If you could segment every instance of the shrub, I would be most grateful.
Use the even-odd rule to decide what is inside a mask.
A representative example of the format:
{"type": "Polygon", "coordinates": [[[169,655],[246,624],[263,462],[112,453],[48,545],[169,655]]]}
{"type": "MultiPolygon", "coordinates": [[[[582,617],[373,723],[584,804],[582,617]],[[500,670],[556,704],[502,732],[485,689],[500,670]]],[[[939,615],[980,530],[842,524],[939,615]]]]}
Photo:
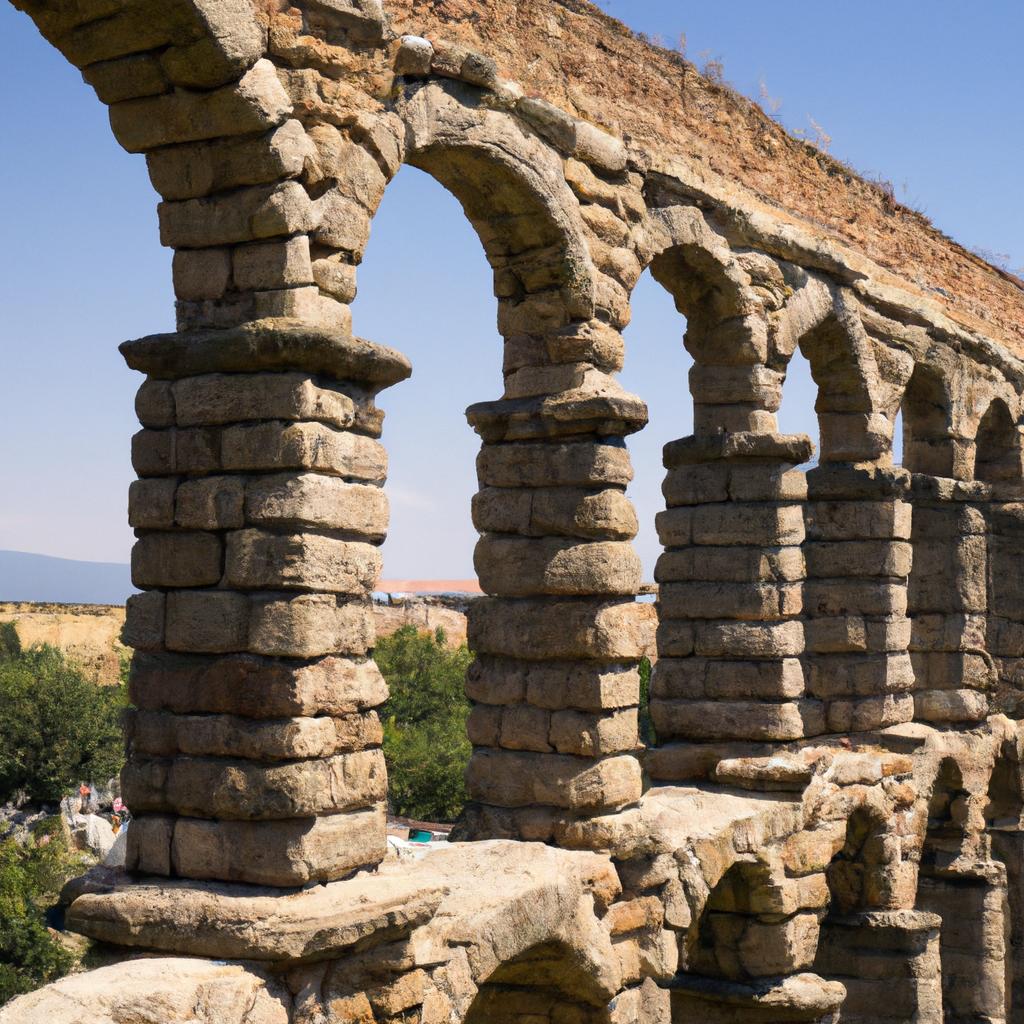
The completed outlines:
{"type": "Polygon", "coordinates": [[[43,646],[22,650],[8,623],[0,626],[0,804],[18,796],[36,802],[57,802],[81,780],[105,781],[118,773],[123,761],[122,717],[126,702],[125,686],[97,686],[82,675],[55,647],[43,646]]]}
{"type": "Polygon", "coordinates": [[[395,814],[428,821],[452,821],[458,816],[466,800],[465,769],[472,749],[465,731],[470,705],[464,693],[464,675],[473,657],[464,645],[453,651],[446,646],[444,632],[426,633],[409,626],[379,640],[374,656],[390,687],[390,697],[383,709],[385,756],[388,764],[390,801],[395,814]]]}
{"type": "Polygon", "coordinates": [[[0,1006],[15,996],[33,990],[66,974],[75,964],[75,957],[52,937],[45,924],[45,909],[54,903],[63,884],[81,868],[69,848],[58,819],[48,819],[35,829],[23,845],[12,839],[0,840],[0,1006]]]}

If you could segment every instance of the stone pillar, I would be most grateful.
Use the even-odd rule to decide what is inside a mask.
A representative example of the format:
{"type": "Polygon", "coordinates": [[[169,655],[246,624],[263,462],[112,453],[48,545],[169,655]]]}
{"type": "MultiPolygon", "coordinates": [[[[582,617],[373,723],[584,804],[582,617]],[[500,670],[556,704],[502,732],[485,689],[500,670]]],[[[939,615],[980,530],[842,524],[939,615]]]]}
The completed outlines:
{"type": "Polygon", "coordinates": [[[1024,504],[1018,500],[992,500],[985,509],[987,528],[987,614],[985,624],[978,624],[979,644],[992,660],[991,671],[996,678],[998,690],[993,700],[996,710],[1016,718],[1020,715],[1024,685],[1024,580],[1017,568],[1024,558],[1024,504]]]}
{"type": "Polygon", "coordinates": [[[806,699],[803,669],[799,659],[803,649],[802,602],[805,476],[791,468],[811,457],[809,438],[743,432],[681,439],[666,446],[664,461],[668,472],[664,486],[667,510],[658,515],[659,536],[666,549],[658,564],[659,601],[658,656],[651,685],[651,713],[659,744],[648,756],[648,770],[656,780],[679,780],[705,776],[720,759],[768,752],[767,744],[794,740],[824,732],[823,705],[806,699]]]}
{"type": "Polygon", "coordinates": [[[912,623],[910,649],[915,678],[915,719],[937,724],[978,722],[986,718],[989,708],[988,693],[994,681],[986,646],[987,578],[988,549],[986,515],[974,501],[986,485],[914,474],[912,481],[913,522],[912,527],[913,563],[908,595],[908,608],[912,623]]]}
{"type": "Polygon", "coordinates": [[[828,733],[868,731],[913,719],[913,669],[907,652],[911,626],[907,617],[907,582],[911,567],[911,507],[903,500],[910,480],[906,472],[863,463],[835,462],[825,462],[808,472],[807,543],[806,547],[807,581],[804,592],[807,694],[825,703],[828,733]]]}
{"type": "Polygon", "coordinates": [[[646,423],[646,407],[617,386],[596,354],[605,335],[613,355],[622,348],[618,333],[596,322],[570,328],[549,338],[545,350],[590,360],[568,364],[520,366],[507,373],[505,399],[472,407],[467,416],[484,441],[477,463],[480,489],[473,502],[473,520],[481,535],[474,558],[484,598],[473,603],[469,615],[469,644],[478,656],[468,673],[467,692],[474,704],[468,726],[474,749],[467,776],[471,801],[457,834],[465,838],[515,837],[581,847],[603,842],[588,831],[588,822],[636,805],[642,791],[638,747],[639,659],[648,646],[642,608],[634,602],[641,580],[641,565],[629,542],[637,528],[635,513],[624,492],[633,474],[622,437],[646,423]]]}
{"type": "Polygon", "coordinates": [[[385,853],[386,776],[376,706],[386,698],[386,686],[370,655],[374,637],[370,597],[380,568],[379,546],[387,528],[387,505],[381,488],[387,468],[373,394],[409,374],[406,361],[391,350],[293,321],[264,321],[223,331],[196,331],[148,338],[121,346],[130,366],[149,374],[136,399],[143,430],[133,440],[133,462],[139,477],[130,494],[130,519],[138,538],[132,557],[133,581],[144,593],[129,599],[124,641],[136,649],[130,683],[133,715],[121,787],[135,818],[129,833],[128,869],[140,873],[285,886],[335,879],[380,861],[385,853]]]}

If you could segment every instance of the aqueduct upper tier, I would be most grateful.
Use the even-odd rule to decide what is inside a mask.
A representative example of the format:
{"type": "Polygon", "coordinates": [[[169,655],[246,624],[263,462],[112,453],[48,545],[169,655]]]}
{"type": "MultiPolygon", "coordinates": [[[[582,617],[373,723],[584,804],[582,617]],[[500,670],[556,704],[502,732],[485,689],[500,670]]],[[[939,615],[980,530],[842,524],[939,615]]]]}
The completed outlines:
{"type": "Polygon", "coordinates": [[[87,885],[68,913],[78,931],[126,948],[238,960],[240,968],[170,960],[121,965],[15,1003],[10,1021],[41,1020],[88,997],[114,1021],[131,986],[216,1021],[442,1022],[538,1017],[562,1021],[1024,1021],[1024,853],[1018,708],[1024,669],[1022,418],[1024,298],[1019,282],[983,263],[815,148],[790,138],[755,106],[577,0],[295,0],[16,0],[107,103],[117,141],[145,157],[159,203],[161,242],[173,248],[178,331],[124,343],[126,361],[142,373],[129,518],[138,535],[125,639],[135,650],[125,799],[135,812],[126,877],[87,885]],[[462,845],[411,867],[385,857],[386,778],[377,709],[386,698],[368,613],[388,517],[379,394],[411,372],[401,352],[353,336],[350,307],[373,218],[390,181],[405,162],[427,171],[458,198],[493,267],[505,379],[467,411],[479,436],[476,569],[486,595],[471,611],[469,806],[457,829],[462,845]],[[618,385],[633,286],[648,267],[686,317],[695,433],[666,443],[651,714],[658,740],[645,750],[638,737],[639,663],[655,627],[642,604],[626,439],[647,424],[645,403],[618,385]],[[775,419],[789,362],[798,348],[812,365],[821,442],[780,433],[775,419]],[[905,448],[893,453],[893,423],[903,411],[905,448]]]}

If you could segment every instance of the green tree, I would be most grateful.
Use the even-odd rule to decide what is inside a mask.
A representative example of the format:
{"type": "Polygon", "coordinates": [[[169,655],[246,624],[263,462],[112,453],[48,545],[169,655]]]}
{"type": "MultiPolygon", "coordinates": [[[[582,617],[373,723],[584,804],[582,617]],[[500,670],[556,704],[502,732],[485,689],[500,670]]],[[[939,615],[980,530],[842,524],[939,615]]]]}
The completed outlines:
{"type": "Polygon", "coordinates": [[[473,656],[465,646],[452,650],[446,644],[445,632],[425,633],[408,626],[378,641],[375,657],[390,687],[390,697],[383,709],[384,750],[389,772],[389,796],[396,814],[422,820],[449,822],[457,817],[466,801],[465,770],[472,749],[465,732],[470,705],[464,693],[464,677],[473,656]]]}
{"type": "Polygon", "coordinates": [[[66,974],[75,964],[75,957],[52,937],[45,924],[45,909],[54,903],[62,885],[82,868],[70,850],[61,828],[59,819],[51,818],[36,827],[23,844],[10,839],[0,841],[0,1006],[18,994],[34,990],[66,974]]]}
{"type": "Polygon", "coordinates": [[[55,648],[43,645],[22,651],[7,623],[0,626],[0,803],[12,800],[18,793],[35,802],[58,801],[81,780],[105,780],[119,773],[123,760],[123,715],[126,704],[125,686],[98,686],[89,680],[55,648]]]}

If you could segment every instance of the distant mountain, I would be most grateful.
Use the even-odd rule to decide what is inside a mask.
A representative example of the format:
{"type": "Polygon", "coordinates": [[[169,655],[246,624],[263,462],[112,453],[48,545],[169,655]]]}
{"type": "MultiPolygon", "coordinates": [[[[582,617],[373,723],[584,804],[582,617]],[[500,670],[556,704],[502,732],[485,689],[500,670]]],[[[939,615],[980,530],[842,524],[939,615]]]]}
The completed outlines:
{"type": "Polygon", "coordinates": [[[124,604],[127,597],[135,591],[130,579],[130,567],[126,564],[78,561],[22,552],[0,551],[0,601],[9,601],[80,604],[124,604]]]}

